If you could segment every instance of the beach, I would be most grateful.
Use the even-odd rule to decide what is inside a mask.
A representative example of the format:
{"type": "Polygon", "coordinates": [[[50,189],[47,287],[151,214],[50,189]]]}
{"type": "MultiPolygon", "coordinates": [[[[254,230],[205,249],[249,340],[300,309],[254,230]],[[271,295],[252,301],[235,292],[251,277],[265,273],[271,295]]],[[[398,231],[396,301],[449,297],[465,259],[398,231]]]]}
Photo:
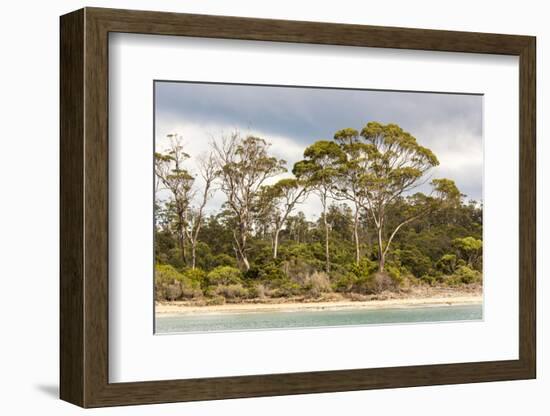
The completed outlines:
{"type": "Polygon", "coordinates": [[[343,297],[332,300],[321,299],[317,300],[291,299],[282,300],[278,299],[253,299],[245,302],[203,306],[188,301],[156,302],[155,307],[155,313],[160,316],[165,316],[185,314],[217,314],[258,312],[329,311],[337,311],[353,309],[383,309],[398,308],[451,306],[481,304],[483,299],[481,290],[464,291],[440,290],[438,291],[429,291],[404,294],[393,294],[385,296],[368,297],[363,300],[351,300],[343,297]]]}

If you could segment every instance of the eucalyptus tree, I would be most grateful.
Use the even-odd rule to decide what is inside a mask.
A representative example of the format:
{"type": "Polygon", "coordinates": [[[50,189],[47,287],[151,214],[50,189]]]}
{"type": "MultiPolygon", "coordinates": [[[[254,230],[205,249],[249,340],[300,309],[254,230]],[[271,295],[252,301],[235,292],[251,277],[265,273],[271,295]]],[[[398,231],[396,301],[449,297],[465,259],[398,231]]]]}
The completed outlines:
{"type": "Polygon", "coordinates": [[[215,191],[215,181],[218,175],[217,167],[214,158],[211,154],[198,159],[198,173],[201,177],[203,182],[203,186],[196,204],[192,206],[187,212],[185,232],[187,238],[191,244],[191,266],[194,270],[196,266],[196,250],[200,231],[204,221],[205,209],[208,202],[213,196],[215,191]]]}
{"type": "Polygon", "coordinates": [[[337,131],[333,137],[340,147],[345,157],[340,165],[335,188],[333,192],[337,198],[344,199],[350,202],[353,207],[354,228],[353,232],[355,247],[355,260],[358,265],[361,256],[359,235],[360,215],[361,211],[366,205],[367,192],[366,179],[369,174],[370,161],[369,157],[370,153],[370,146],[362,141],[358,131],[351,128],[347,128],[337,131]]]}
{"type": "Polygon", "coordinates": [[[158,190],[165,189],[171,193],[170,200],[166,206],[175,212],[177,233],[184,264],[187,263],[186,248],[186,243],[189,242],[191,249],[191,269],[196,268],[196,250],[200,232],[204,219],[205,210],[207,203],[212,197],[215,191],[214,184],[217,174],[217,169],[212,155],[201,157],[197,160],[198,171],[203,183],[202,189],[198,189],[196,185],[196,178],[183,166],[191,156],[184,152],[181,138],[176,135],[167,135],[170,142],[169,146],[165,153],[155,153],[155,170],[158,190]]]}
{"type": "Polygon", "coordinates": [[[285,161],[269,155],[268,150],[270,145],[262,138],[251,136],[243,137],[236,131],[230,135],[212,143],[214,159],[216,164],[220,180],[220,188],[225,194],[227,199],[226,204],[236,217],[237,226],[233,233],[235,245],[235,250],[246,270],[251,269],[247,254],[248,250],[248,241],[253,221],[254,210],[259,198],[262,186],[270,179],[286,171],[285,161]]]}
{"type": "MultiPolygon", "coordinates": [[[[377,234],[379,271],[384,271],[385,259],[393,239],[399,230],[405,225],[432,211],[437,205],[434,197],[417,194],[411,199],[410,212],[398,223],[393,225],[387,237],[385,233],[388,208],[400,198],[426,182],[426,173],[440,163],[434,153],[429,149],[420,145],[415,138],[396,124],[383,124],[376,122],[369,122],[362,130],[360,134],[367,147],[368,157],[367,174],[362,181],[366,189],[366,206],[373,220],[377,234]]],[[[435,188],[435,192],[440,202],[448,198],[456,197],[456,193],[460,194],[451,180],[435,180],[431,182],[435,188]]]]}
{"type": "Polygon", "coordinates": [[[263,210],[267,210],[272,221],[273,225],[273,259],[277,259],[278,254],[279,238],[280,233],[285,225],[290,215],[295,209],[297,205],[303,203],[307,197],[309,190],[306,181],[301,181],[295,178],[283,178],[273,185],[264,187],[263,197],[264,203],[262,204],[263,210]]]}
{"type": "Polygon", "coordinates": [[[314,192],[319,196],[322,205],[323,215],[322,214],[325,236],[325,269],[328,274],[330,272],[329,225],[327,218],[328,201],[332,193],[340,171],[340,166],[345,160],[345,155],[339,146],[334,141],[320,140],[306,148],[304,152],[304,159],[295,164],[293,170],[294,175],[314,192]]]}
{"type": "Polygon", "coordinates": [[[175,229],[178,241],[182,262],[186,264],[186,239],[187,235],[186,231],[188,214],[190,207],[190,202],[193,196],[193,191],[194,177],[184,167],[184,163],[191,156],[183,151],[182,140],[180,136],[173,134],[166,136],[169,140],[169,146],[164,153],[155,153],[154,158],[154,163],[156,179],[156,193],[166,190],[170,193],[169,201],[165,206],[173,212],[175,219],[175,229]]]}

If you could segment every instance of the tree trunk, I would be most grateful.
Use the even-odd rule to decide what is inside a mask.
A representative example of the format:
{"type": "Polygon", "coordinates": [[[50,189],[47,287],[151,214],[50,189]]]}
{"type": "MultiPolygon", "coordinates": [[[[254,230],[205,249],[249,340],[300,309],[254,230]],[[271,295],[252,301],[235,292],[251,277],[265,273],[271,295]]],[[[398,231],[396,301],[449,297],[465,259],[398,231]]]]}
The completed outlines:
{"type": "Polygon", "coordinates": [[[242,259],[243,263],[245,266],[246,271],[248,271],[250,269],[250,265],[248,260],[245,254],[244,256],[243,254],[242,259]]]}
{"type": "Polygon", "coordinates": [[[381,224],[378,228],[378,252],[379,268],[379,272],[383,272],[384,271],[385,259],[385,253],[383,247],[382,230],[382,226],[381,224]]]}
{"type": "Polygon", "coordinates": [[[277,259],[278,253],[279,234],[281,230],[279,229],[278,228],[275,232],[274,236],[273,245],[273,259],[277,259]]]}
{"type": "Polygon", "coordinates": [[[330,264],[329,243],[329,230],[327,218],[326,199],[324,196],[323,201],[323,216],[325,232],[325,252],[326,264],[325,268],[327,273],[330,273],[330,264]]]}
{"type": "Polygon", "coordinates": [[[359,238],[358,229],[359,223],[359,206],[358,208],[356,204],[355,210],[354,223],[354,236],[356,252],[356,264],[359,264],[360,260],[360,251],[359,238]]]}
{"type": "Polygon", "coordinates": [[[196,266],[196,241],[193,241],[191,242],[192,246],[192,269],[194,270],[196,266]]]}
{"type": "Polygon", "coordinates": [[[187,262],[186,259],[186,255],[185,238],[182,232],[179,232],[179,241],[181,257],[183,263],[185,266],[187,262]]]}

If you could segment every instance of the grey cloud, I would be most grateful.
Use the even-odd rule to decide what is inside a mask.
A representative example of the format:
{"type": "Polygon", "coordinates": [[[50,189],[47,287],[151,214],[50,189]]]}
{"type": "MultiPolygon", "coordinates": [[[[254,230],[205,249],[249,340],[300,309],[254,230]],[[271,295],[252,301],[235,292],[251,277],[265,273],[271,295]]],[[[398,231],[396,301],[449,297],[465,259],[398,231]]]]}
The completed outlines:
{"type": "MultiPolygon", "coordinates": [[[[421,144],[445,155],[447,160],[452,160],[454,154],[457,159],[482,160],[482,96],[475,95],[337,89],[190,83],[172,82],[156,82],[155,91],[157,123],[169,124],[178,122],[183,123],[224,125],[245,129],[259,130],[269,135],[289,137],[305,146],[319,139],[330,139],[337,130],[347,127],[359,129],[369,121],[374,120],[384,123],[395,122],[416,137],[421,144]]],[[[466,165],[462,170],[459,165],[446,170],[443,165],[438,171],[443,174],[448,172],[470,198],[482,199],[482,167],[466,165]]]]}

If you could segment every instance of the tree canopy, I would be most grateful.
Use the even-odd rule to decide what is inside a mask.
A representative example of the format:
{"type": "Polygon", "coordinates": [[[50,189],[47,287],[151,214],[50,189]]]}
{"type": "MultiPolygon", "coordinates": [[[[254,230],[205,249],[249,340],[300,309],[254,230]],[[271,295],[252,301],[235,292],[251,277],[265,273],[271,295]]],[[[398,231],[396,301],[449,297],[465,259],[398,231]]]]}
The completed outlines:
{"type": "Polygon", "coordinates": [[[429,171],[440,164],[435,154],[398,125],[369,122],[360,130],[346,128],[336,131],[332,140],[317,140],[304,148],[303,157],[289,169],[286,161],[273,156],[268,139],[251,135],[244,136],[237,132],[213,140],[209,155],[191,155],[185,152],[180,136],[170,135],[168,148],[154,155],[158,197],[155,202],[156,261],[162,268],[159,292],[173,297],[200,296],[215,299],[238,299],[243,297],[284,296],[306,293],[311,295],[329,292],[354,293],[372,293],[382,290],[399,290],[406,284],[472,284],[481,281],[482,259],[482,207],[479,201],[464,202],[465,197],[451,178],[432,178],[429,171]],[[302,210],[311,198],[317,198],[322,207],[317,217],[307,217],[302,210]],[[225,202],[216,211],[206,214],[206,206],[216,193],[223,195],[225,202]],[[198,161],[198,173],[192,173],[187,165],[192,158],[198,161]],[[429,194],[418,191],[430,187],[429,194]]]}

